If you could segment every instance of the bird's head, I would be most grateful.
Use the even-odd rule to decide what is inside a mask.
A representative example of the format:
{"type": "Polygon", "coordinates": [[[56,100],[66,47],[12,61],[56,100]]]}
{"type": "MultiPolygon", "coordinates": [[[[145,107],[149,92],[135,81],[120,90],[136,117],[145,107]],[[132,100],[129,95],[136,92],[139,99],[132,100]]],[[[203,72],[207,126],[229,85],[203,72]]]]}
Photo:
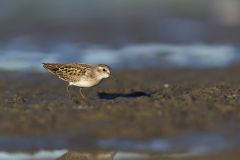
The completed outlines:
{"type": "Polygon", "coordinates": [[[99,75],[101,79],[104,78],[109,78],[107,77],[111,76],[111,71],[110,67],[104,64],[98,64],[96,67],[97,74],[99,75]]]}

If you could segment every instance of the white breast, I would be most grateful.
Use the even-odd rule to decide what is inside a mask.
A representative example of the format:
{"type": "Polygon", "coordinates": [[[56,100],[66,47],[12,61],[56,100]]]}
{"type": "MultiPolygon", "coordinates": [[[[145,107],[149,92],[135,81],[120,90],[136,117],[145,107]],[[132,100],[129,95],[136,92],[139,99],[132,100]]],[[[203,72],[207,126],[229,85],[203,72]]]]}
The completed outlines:
{"type": "Polygon", "coordinates": [[[72,85],[80,87],[91,87],[99,83],[99,81],[90,81],[82,80],[78,82],[70,82],[69,85],[72,85]]]}

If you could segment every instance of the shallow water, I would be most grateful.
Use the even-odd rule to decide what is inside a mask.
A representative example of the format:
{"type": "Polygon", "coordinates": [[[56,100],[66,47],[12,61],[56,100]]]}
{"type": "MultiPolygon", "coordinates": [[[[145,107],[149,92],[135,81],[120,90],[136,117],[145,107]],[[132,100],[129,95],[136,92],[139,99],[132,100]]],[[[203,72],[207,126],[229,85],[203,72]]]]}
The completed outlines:
{"type": "Polygon", "coordinates": [[[27,159],[31,160],[38,159],[55,159],[59,157],[68,151],[75,150],[79,150],[80,153],[90,149],[91,151],[100,150],[106,150],[110,152],[114,153],[114,159],[120,160],[125,159],[147,159],[153,156],[162,156],[175,158],[179,157],[183,157],[204,156],[218,153],[222,151],[236,147],[240,145],[240,135],[230,136],[232,137],[222,134],[213,132],[209,133],[191,132],[177,138],[158,138],[146,140],[122,139],[115,138],[109,139],[92,139],[86,140],[85,138],[79,137],[63,136],[59,137],[55,136],[51,136],[34,138],[26,137],[0,137],[0,149],[2,150],[0,153],[0,160],[9,160],[18,158],[18,160],[27,159]],[[72,140],[77,138],[79,139],[75,142],[72,140]],[[30,151],[34,153],[25,152],[30,151]],[[83,144],[80,144],[82,140],[83,144]]]}
{"type": "Polygon", "coordinates": [[[202,44],[188,45],[169,45],[158,43],[134,44],[125,46],[118,48],[113,48],[105,46],[99,46],[91,45],[87,47],[84,47],[78,44],[70,43],[60,43],[48,50],[43,50],[36,47],[32,44],[28,42],[24,42],[24,38],[17,43],[21,44],[17,45],[13,42],[3,48],[0,48],[0,53],[1,57],[0,62],[0,69],[8,70],[27,71],[43,71],[41,63],[45,62],[54,63],[87,63],[92,64],[105,63],[114,68],[127,68],[156,67],[186,67],[193,68],[225,67],[240,60],[240,51],[239,47],[228,45],[206,45],[202,44]]]}

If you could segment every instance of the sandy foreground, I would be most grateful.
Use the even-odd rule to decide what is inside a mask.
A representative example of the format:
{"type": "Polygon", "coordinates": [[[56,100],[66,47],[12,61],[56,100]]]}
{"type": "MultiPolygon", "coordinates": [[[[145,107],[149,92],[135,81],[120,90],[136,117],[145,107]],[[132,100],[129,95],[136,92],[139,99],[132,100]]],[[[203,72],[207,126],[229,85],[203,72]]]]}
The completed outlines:
{"type": "MultiPolygon", "coordinates": [[[[180,69],[161,69],[153,68],[134,70],[123,70],[113,72],[118,81],[111,79],[104,80],[99,86],[83,90],[87,97],[85,100],[80,99],[77,87],[71,87],[71,97],[69,97],[65,91],[66,83],[49,73],[34,73],[2,72],[0,79],[0,136],[17,137],[53,137],[53,139],[57,137],[71,139],[63,146],[77,151],[79,146],[88,149],[95,146],[90,143],[97,139],[106,139],[117,138],[124,139],[145,140],[157,138],[161,137],[176,138],[190,131],[205,132],[220,132],[230,137],[238,137],[240,126],[240,86],[239,65],[225,69],[204,69],[200,70],[180,69]]],[[[232,155],[233,159],[240,156],[239,149],[233,148],[220,153],[220,157],[224,159],[232,155]]],[[[52,145],[42,145],[47,149],[56,147],[52,145]]],[[[219,156],[212,155],[209,159],[219,159],[219,156]]],[[[207,160],[207,157],[198,157],[193,159],[203,159],[207,160]]],[[[15,150],[14,147],[10,145],[9,149],[15,150]]],[[[30,149],[23,146],[19,147],[23,149],[30,149]]],[[[182,156],[180,159],[191,159],[182,156]]],[[[166,157],[160,159],[170,159],[166,157]]],[[[3,145],[0,148],[5,149],[3,145]]]]}

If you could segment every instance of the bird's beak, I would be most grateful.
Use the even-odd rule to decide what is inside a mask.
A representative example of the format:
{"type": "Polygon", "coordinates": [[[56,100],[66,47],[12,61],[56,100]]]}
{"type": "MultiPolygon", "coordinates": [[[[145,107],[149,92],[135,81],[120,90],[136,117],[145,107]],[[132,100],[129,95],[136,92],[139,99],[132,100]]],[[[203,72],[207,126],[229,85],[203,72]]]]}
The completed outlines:
{"type": "Polygon", "coordinates": [[[116,77],[111,74],[110,73],[110,78],[111,78],[115,81],[117,81],[116,77]]]}
{"type": "Polygon", "coordinates": [[[114,80],[116,80],[115,76],[111,75],[109,76],[114,80]]]}

